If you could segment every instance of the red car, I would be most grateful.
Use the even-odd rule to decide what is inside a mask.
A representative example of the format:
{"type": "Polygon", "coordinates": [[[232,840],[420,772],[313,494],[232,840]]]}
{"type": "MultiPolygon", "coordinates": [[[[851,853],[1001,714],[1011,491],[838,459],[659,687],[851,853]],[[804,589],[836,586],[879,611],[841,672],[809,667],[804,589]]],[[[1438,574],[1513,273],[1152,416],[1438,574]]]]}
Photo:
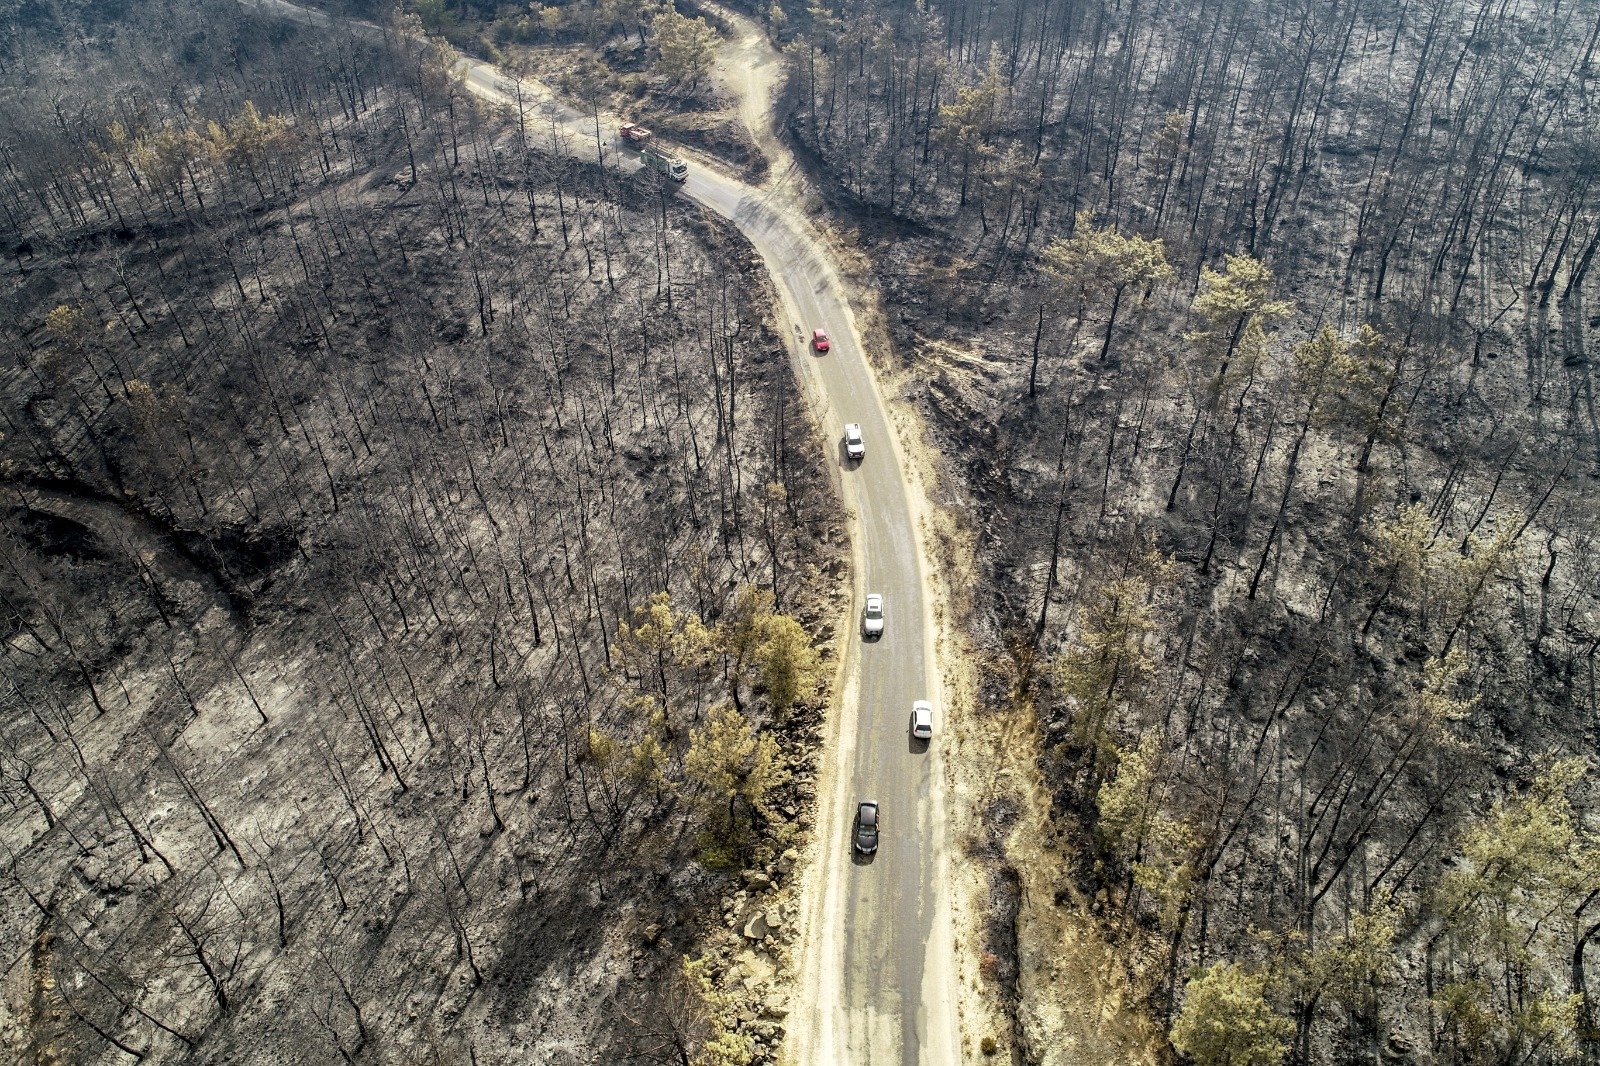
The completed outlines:
{"type": "Polygon", "coordinates": [[[830,338],[825,330],[820,328],[813,331],[812,340],[813,347],[819,352],[825,352],[829,350],[831,346],[830,338]]]}

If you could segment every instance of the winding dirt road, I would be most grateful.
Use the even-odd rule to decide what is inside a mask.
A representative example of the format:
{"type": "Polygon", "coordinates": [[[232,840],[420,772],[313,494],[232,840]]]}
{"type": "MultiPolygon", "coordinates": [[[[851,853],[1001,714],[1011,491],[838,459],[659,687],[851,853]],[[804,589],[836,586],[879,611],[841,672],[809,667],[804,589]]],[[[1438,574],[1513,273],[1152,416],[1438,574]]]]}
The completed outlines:
{"type": "MultiPolygon", "coordinates": [[[[824,1066],[849,1063],[955,1064],[961,1057],[942,750],[937,733],[944,711],[935,659],[935,625],[928,579],[931,569],[918,520],[929,508],[898,442],[836,262],[800,207],[806,194],[801,173],[773,127],[772,94],[781,76],[782,59],[747,18],[716,8],[734,32],[719,60],[719,74],[739,99],[739,113],[771,165],[767,184],[754,188],[692,153],[682,195],[734,223],[763,258],[778,292],[792,359],[819,421],[837,446],[831,454],[851,523],[856,596],[842,634],[858,634],[859,608],[868,590],[885,595],[887,624],[881,641],[845,640],[843,671],[819,776],[817,834],[803,894],[803,945],[783,1061],[824,1066]],[[852,855],[850,841],[855,805],[862,798],[879,802],[883,820],[882,846],[869,862],[852,855]],[[935,704],[936,735],[932,744],[912,743],[907,726],[913,700],[927,698],[935,704]],[[863,463],[845,463],[842,426],[859,422],[868,447],[863,463]],[[834,343],[826,356],[810,352],[808,334],[816,326],[828,328],[834,343]]],[[[518,107],[565,150],[633,171],[640,163],[615,145],[618,115],[595,116],[568,107],[536,80],[517,80],[490,65],[462,58],[457,67],[469,90],[499,104],[518,107]]],[[[327,19],[281,0],[244,0],[301,19],[327,19]]]]}

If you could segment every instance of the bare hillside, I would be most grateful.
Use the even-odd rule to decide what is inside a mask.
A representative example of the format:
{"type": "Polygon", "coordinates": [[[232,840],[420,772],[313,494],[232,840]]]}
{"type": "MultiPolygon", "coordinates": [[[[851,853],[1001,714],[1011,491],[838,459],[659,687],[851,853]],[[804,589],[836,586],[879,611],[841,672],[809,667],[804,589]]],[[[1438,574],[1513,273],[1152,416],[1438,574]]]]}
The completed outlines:
{"type": "Polygon", "coordinates": [[[675,1058],[719,1024],[681,967],[724,880],[747,869],[751,896],[793,867],[820,669],[808,630],[842,575],[844,546],[814,440],[746,244],[676,204],[669,189],[545,151],[516,121],[483,113],[427,49],[252,16],[237,4],[141,4],[138,20],[66,6],[11,26],[0,90],[6,356],[0,376],[0,601],[3,943],[8,956],[0,1046],[16,1061],[575,1062],[675,1058]]]}

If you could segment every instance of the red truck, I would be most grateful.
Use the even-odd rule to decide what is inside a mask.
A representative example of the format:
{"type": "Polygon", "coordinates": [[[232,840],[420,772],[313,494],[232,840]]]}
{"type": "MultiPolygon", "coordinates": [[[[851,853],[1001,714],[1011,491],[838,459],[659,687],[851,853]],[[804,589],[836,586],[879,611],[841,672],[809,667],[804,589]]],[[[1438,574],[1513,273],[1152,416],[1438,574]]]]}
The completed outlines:
{"type": "Polygon", "coordinates": [[[637,124],[629,122],[622,122],[619,128],[619,132],[624,145],[637,149],[641,148],[650,141],[652,135],[649,129],[637,124]]]}

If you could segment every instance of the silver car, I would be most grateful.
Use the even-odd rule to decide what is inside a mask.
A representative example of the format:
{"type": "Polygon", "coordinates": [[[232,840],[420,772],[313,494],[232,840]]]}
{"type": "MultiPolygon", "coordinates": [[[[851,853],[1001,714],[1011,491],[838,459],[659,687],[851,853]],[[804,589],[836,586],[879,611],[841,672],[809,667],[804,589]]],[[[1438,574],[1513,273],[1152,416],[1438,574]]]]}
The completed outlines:
{"type": "Polygon", "coordinates": [[[873,593],[866,596],[862,625],[862,632],[865,639],[872,640],[880,638],[884,629],[884,599],[881,594],[873,593]]]}
{"type": "Polygon", "coordinates": [[[851,460],[858,461],[864,458],[865,450],[864,440],[860,424],[851,423],[844,426],[844,438],[847,457],[851,460]]]}
{"type": "Polygon", "coordinates": [[[931,740],[933,733],[933,708],[931,702],[926,700],[918,700],[913,703],[910,722],[910,730],[913,737],[920,740],[931,740]]]}

